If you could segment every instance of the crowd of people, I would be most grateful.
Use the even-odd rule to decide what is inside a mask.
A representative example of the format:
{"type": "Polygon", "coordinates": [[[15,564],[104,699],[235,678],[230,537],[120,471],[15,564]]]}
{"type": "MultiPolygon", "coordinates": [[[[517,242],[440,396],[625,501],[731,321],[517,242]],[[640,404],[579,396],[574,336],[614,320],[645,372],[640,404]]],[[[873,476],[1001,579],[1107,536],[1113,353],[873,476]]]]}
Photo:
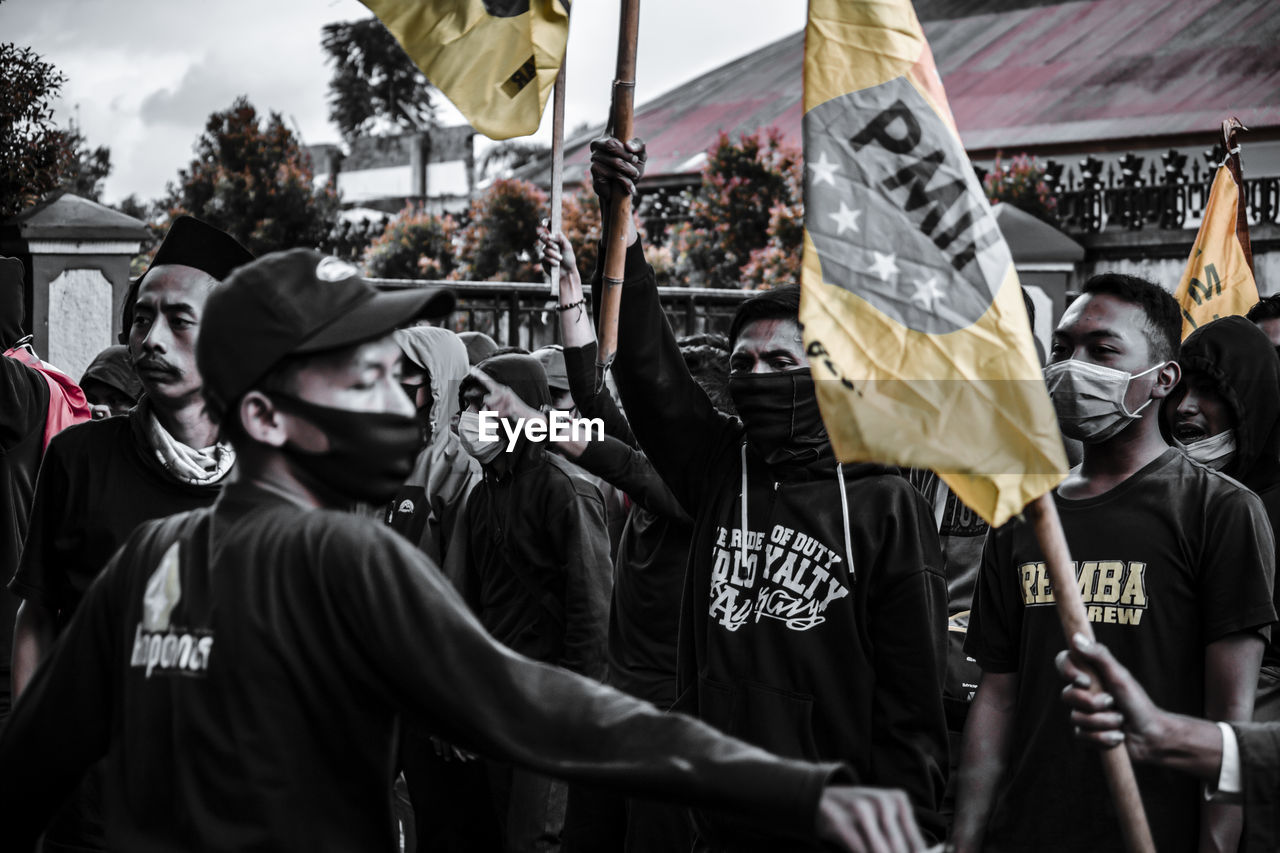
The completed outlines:
{"type": "MultiPolygon", "coordinates": [[[[1043,373],[1074,467],[1054,495],[1095,639],[1063,637],[1041,546],[1022,518],[990,531],[933,473],[835,460],[800,336],[798,286],[759,292],[742,301],[727,335],[673,335],[637,230],[629,224],[617,358],[601,372],[594,329],[604,276],[581,282],[570,241],[541,228],[543,258],[559,265],[559,344],[530,352],[434,325],[455,303],[443,288],[377,291],[346,262],[303,248],[257,257],[208,223],[179,217],[125,301],[121,344],[98,355],[78,383],[36,358],[23,337],[21,287],[0,287],[0,470],[0,569],[9,584],[0,649],[0,831],[6,851],[566,851],[914,851],[1123,850],[1122,832],[1096,750],[1128,745],[1157,850],[1274,850],[1280,842],[1280,647],[1273,526],[1280,512],[1280,296],[1182,336],[1179,306],[1159,284],[1110,272],[1090,277],[1057,325],[1043,373]],[[558,421],[600,425],[549,441],[558,421]]],[[[605,212],[644,175],[644,145],[607,138],[592,144],[592,182],[605,212]]]]}

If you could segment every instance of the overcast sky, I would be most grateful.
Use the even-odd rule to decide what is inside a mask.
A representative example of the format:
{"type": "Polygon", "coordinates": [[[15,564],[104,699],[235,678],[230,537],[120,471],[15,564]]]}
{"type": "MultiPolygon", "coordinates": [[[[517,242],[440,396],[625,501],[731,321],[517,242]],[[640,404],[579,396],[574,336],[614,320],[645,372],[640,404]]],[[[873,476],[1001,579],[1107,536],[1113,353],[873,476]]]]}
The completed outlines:
{"type": "MultiPolygon", "coordinates": [[[[113,202],[133,192],[146,199],[158,197],[192,156],[192,147],[209,113],[228,107],[236,96],[245,93],[260,112],[281,111],[307,144],[338,141],[338,134],[327,118],[326,96],[329,74],[319,42],[323,24],[368,16],[367,8],[353,0],[0,0],[0,39],[31,47],[67,75],[58,115],[63,124],[75,114],[91,145],[109,145],[114,169],[105,186],[104,200],[113,202]]],[[[805,0],[643,0],[637,80],[637,103],[642,103],[703,72],[802,28],[805,16],[805,0]]],[[[566,128],[606,120],[616,50],[618,0],[577,0],[568,50],[566,128]]],[[[539,136],[549,140],[549,104],[539,136]]],[[[462,122],[452,109],[444,115],[446,123],[462,122]]]]}

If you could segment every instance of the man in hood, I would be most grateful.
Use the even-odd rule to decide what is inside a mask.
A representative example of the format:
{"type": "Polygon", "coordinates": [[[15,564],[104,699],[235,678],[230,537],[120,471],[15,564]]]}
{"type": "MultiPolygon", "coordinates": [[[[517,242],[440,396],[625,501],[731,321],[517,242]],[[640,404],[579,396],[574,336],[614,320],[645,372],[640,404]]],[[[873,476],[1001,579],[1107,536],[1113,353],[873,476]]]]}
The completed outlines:
{"type": "Polygon", "coordinates": [[[437,289],[379,293],[345,262],[300,249],[270,255],[238,271],[211,295],[196,351],[209,405],[237,451],[241,473],[212,507],[146,523],[133,533],[88,592],[50,660],[40,668],[0,737],[0,819],[7,853],[30,853],[55,806],[90,762],[106,756],[108,839],[112,850],[339,852],[395,849],[389,792],[400,718],[496,758],[582,782],[722,810],[787,844],[791,838],[821,838],[846,851],[921,853],[924,846],[901,793],[832,785],[850,778],[845,767],[783,759],[558,668],[537,663],[500,646],[482,628],[428,558],[383,525],[344,509],[353,501],[386,501],[409,471],[420,436],[412,405],[399,386],[401,353],[389,331],[418,316],[449,311],[453,298],[437,289]]]}
{"type": "MultiPolygon", "coordinates": [[[[938,539],[928,507],[905,479],[882,465],[838,465],[823,426],[798,324],[799,288],[792,286],[754,295],[737,310],[730,332],[729,391],[740,420],[717,410],[690,375],[658,300],[656,281],[634,226],[628,225],[626,268],[614,374],[632,430],[653,465],[694,521],[681,615],[677,708],[780,754],[849,762],[862,781],[905,789],[924,829],[940,839],[939,805],[945,782],[947,735],[941,694],[945,664],[946,592],[938,539]]],[[[592,178],[604,211],[615,192],[631,192],[643,169],[643,145],[607,139],[592,144],[592,178]]],[[[737,823],[701,813],[698,832],[713,849],[772,849],[737,823]]],[[[600,304],[601,271],[597,268],[595,306],[600,304]]]]}
{"type": "Polygon", "coordinates": [[[143,392],[142,386],[135,373],[127,347],[122,345],[113,345],[100,352],[86,369],[79,383],[91,408],[93,418],[98,419],[125,414],[136,405],[143,392]]]}
{"type": "MultiPolygon", "coordinates": [[[[22,557],[8,588],[24,600],[17,615],[13,661],[14,692],[20,695],[61,629],[69,622],[86,590],[129,534],[142,522],[213,504],[235,461],[231,446],[217,442],[217,429],[206,410],[194,348],[205,302],[212,287],[253,256],[228,234],[185,215],[173,223],[150,266],[138,282],[127,346],[145,397],[128,415],[97,420],[63,431],[51,442],[42,463],[22,557]]],[[[95,773],[49,829],[45,851],[104,849],[95,773]]]]}
{"type": "MultiPolygon", "coordinates": [[[[522,433],[513,440],[507,431],[521,422],[498,421],[486,379],[503,386],[535,411],[551,405],[545,370],[534,356],[513,354],[491,356],[475,368],[483,375],[472,375],[462,382],[459,434],[464,446],[481,462],[484,477],[472,492],[466,507],[467,558],[461,581],[464,595],[485,627],[497,640],[523,655],[595,679],[603,678],[611,563],[601,493],[565,460],[548,452],[547,443],[522,433]]],[[[508,851],[556,849],[563,823],[567,789],[563,783],[507,765],[491,765],[490,780],[508,851]]]]}
{"type": "Polygon", "coordinates": [[[469,368],[466,350],[457,334],[437,326],[416,326],[394,332],[395,338],[406,358],[402,384],[413,402],[424,433],[424,445],[405,484],[393,498],[387,510],[387,523],[415,544],[439,565],[444,565],[448,544],[467,494],[480,477],[480,465],[462,446],[451,427],[459,411],[458,389],[469,368]]]}
{"type": "MultiPolygon", "coordinates": [[[[1163,406],[1165,432],[1188,457],[1236,479],[1260,496],[1274,533],[1280,520],[1280,361],[1265,333],[1246,317],[1233,316],[1217,319],[1197,329],[1182,342],[1178,360],[1183,378],[1163,406]]],[[[1280,632],[1273,630],[1264,653],[1253,718],[1265,721],[1280,721],[1280,632]]]]}
{"type": "MultiPolygon", "coordinates": [[[[1045,378],[1062,433],[1083,442],[1083,459],[1052,495],[1075,566],[1086,613],[1096,634],[1153,692],[1153,699],[1178,713],[1229,721],[1250,720],[1266,628],[1277,618],[1272,602],[1275,561],[1272,531],[1258,496],[1165,443],[1160,431],[1160,406],[1178,384],[1181,312],[1172,296],[1155,282],[1116,273],[1090,277],[1055,329],[1045,378]]],[[[1042,550],[1030,522],[1016,517],[987,537],[965,647],[983,670],[964,733],[953,844],[959,851],[1121,851],[1126,848],[1099,761],[1073,741],[1053,662],[1064,643],[1042,550]]],[[[1234,850],[1240,833],[1240,810],[1204,802],[1194,781],[1139,767],[1136,776],[1156,846],[1159,851],[1234,850]]]]}
{"type": "MultiPolygon", "coordinates": [[[[452,427],[459,413],[459,388],[469,369],[467,351],[459,335],[438,326],[417,325],[392,333],[404,356],[400,385],[414,405],[424,441],[411,473],[385,508],[385,522],[416,546],[438,566],[465,561],[465,532],[460,524],[467,495],[481,476],[480,464],[463,448],[452,427]]],[[[481,847],[496,845],[484,768],[469,762],[470,757],[411,726],[406,726],[400,746],[401,765],[413,811],[413,839],[405,838],[419,851],[447,851],[467,848],[469,840],[481,847]]]]}

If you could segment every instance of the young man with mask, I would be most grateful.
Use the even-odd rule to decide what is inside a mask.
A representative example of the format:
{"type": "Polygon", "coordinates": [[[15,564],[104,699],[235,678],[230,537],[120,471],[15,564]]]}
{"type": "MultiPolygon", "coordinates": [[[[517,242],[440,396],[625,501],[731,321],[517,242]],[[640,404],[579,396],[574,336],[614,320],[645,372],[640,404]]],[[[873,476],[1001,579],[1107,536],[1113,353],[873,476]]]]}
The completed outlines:
{"type": "MultiPolygon", "coordinates": [[[[228,234],[185,215],[174,222],[136,289],[128,340],[133,366],[146,395],[128,415],[93,421],[62,432],[51,443],[42,463],[22,557],[8,588],[22,599],[15,628],[13,678],[15,696],[20,694],[76,609],[84,593],[118,547],[141,522],[212,504],[232,469],[235,457],[229,445],[217,443],[217,428],[206,412],[194,346],[209,289],[253,256],[228,234]]],[[[104,850],[96,773],[50,828],[44,850],[104,850]]]]}
{"type": "MultiPolygon", "coordinates": [[[[1271,603],[1275,545],[1260,499],[1234,481],[1189,459],[1162,439],[1158,411],[1181,377],[1176,359],[1182,318],[1174,298],[1156,284],[1129,276],[1108,274],[1091,278],[1056,328],[1045,376],[1063,434],[1084,442],[1083,461],[1053,493],[1093,631],[1152,689],[1158,702],[1174,711],[1221,720],[1249,720],[1267,626],[1277,618],[1271,603]]],[[[988,536],[965,648],[984,670],[965,730],[953,843],[959,850],[1122,851],[1122,838],[1099,761],[1073,740],[1052,660],[1065,645],[1039,544],[1030,523],[1016,519],[988,536]]],[[[1157,769],[1137,768],[1138,784],[1159,851],[1234,850],[1240,828],[1238,809],[1204,802],[1194,782],[1157,769]]]]}
{"type": "Polygon", "coordinates": [[[480,465],[462,446],[452,427],[459,405],[458,390],[469,368],[465,346],[454,332],[435,326],[420,325],[395,332],[395,338],[405,356],[402,386],[414,404],[423,433],[423,444],[410,476],[387,507],[387,523],[414,543],[438,565],[442,565],[467,495],[480,477],[480,465]]]}
{"type": "Polygon", "coordinates": [[[270,255],[237,271],[208,301],[196,353],[210,406],[238,451],[240,474],[212,507],[145,524],[132,535],[90,589],[50,660],[38,672],[0,737],[0,819],[7,851],[29,852],[54,807],[89,762],[106,755],[108,839],[113,850],[260,850],[316,852],[395,849],[389,795],[395,738],[401,714],[453,741],[544,772],[726,810],[777,836],[822,836],[846,850],[913,853],[924,848],[900,793],[830,786],[845,770],[774,757],[686,718],[668,714],[573,674],[528,660],[494,642],[427,558],[384,525],[341,509],[355,500],[385,501],[407,474],[420,438],[412,406],[398,384],[401,354],[389,330],[419,314],[447,311],[453,302],[432,288],[379,294],[347,264],[304,249],[270,255]]]}
{"type": "MultiPolygon", "coordinates": [[[[1260,497],[1274,532],[1280,522],[1280,363],[1266,334],[1245,317],[1233,316],[1218,319],[1198,328],[1182,342],[1179,358],[1182,380],[1165,402],[1162,413],[1165,432],[1188,457],[1236,479],[1260,497]]],[[[1254,712],[1255,720],[1280,721],[1280,631],[1273,630],[1263,657],[1254,712]]]]}
{"type": "MultiPolygon", "coordinates": [[[[682,608],[678,663],[679,709],[782,755],[849,762],[862,782],[903,788],[927,832],[941,837],[938,809],[946,780],[947,734],[941,694],[945,663],[946,593],[938,539],[928,506],[897,470],[872,464],[837,464],[821,419],[798,323],[799,288],[792,286],[759,293],[742,303],[732,322],[729,390],[740,420],[717,411],[689,374],[658,299],[656,281],[634,226],[630,226],[614,376],[638,443],[694,521],[682,608]]],[[[607,139],[592,143],[592,178],[604,211],[615,192],[631,192],[643,169],[643,144],[607,139]]],[[[734,822],[698,814],[699,835],[715,849],[757,850],[763,843],[734,822]]]]}
{"type": "MultiPolygon", "coordinates": [[[[466,563],[458,584],[483,626],[498,641],[525,656],[595,679],[603,679],[611,563],[604,509],[599,490],[562,458],[547,451],[548,443],[520,435],[513,444],[486,401],[489,391],[479,378],[470,375],[461,385],[460,440],[481,463],[484,475],[468,498],[464,522],[467,540],[466,563]],[[496,439],[487,441],[479,424],[487,416],[496,439]]],[[[496,762],[490,764],[490,785],[499,823],[505,832],[505,850],[516,853],[558,849],[567,799],[567,785],[544,775],[496,762]]],[[[549,407],[551,399],[544,369],[534,356],[515,353],[491,356],[475,368],[507,388],[535,411],[549,407]]]]}

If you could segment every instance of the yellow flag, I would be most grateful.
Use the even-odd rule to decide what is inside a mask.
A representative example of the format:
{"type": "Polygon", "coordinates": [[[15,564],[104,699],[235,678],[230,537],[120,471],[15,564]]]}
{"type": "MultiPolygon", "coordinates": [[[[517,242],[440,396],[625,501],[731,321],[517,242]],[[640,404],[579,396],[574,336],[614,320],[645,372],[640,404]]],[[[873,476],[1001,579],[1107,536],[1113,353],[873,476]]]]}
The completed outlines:
{"type": "Polygon", "coordinates": [[[1239,186],[1226,163],[1219,166],[1207,200],[1201,225],[1191,251],[1186,269],[1175,293],[1183,315],[1183,339],[1199,326],[1219,317],[1245,314],[1259,299],[1255,281],[1237,232],[1239,186]]]}
{"type": "Polygon", "coordinates": [[[384,24],[427,78],[456,105],[476,130],[495,140],[535,133],[564,56],[568,33],[568,0],[361,0],[384,24]]]}
{"type": "Polygon", "coordinates": [[[1063,479],[1067,465],[1056,417],[1045,388],[1011,256],[959,138],[925,37],[909,0],[810,0],[805,52],[804,145],[806,164],[802,317],[805,340],[825,422],[839,460],[875,461],[936,470],[957,495],[991,524],[999,525],[1063,479]]]}

